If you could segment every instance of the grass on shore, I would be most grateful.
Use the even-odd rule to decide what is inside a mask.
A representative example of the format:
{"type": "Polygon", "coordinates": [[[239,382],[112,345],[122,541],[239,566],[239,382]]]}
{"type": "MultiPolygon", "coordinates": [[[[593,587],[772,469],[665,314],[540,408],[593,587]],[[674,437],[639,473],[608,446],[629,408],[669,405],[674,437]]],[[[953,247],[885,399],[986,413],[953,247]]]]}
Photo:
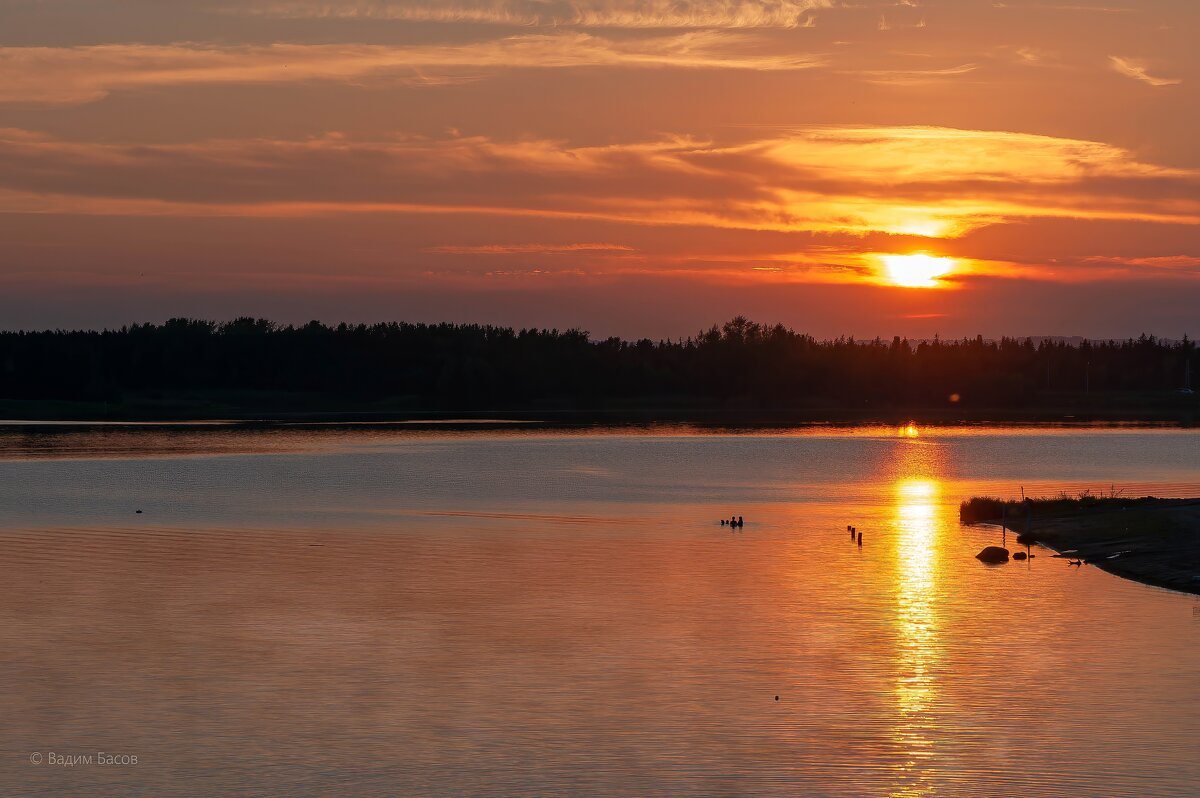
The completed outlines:
{"type": "Polygon", "coordinates": [[[1011,529],[1024,529],[1029,518],[1039,519],[1058,518],[1088,512],[1099,511],[1104,512],[1146,506],[1164,501],[1154,496],[1127,498],[1116,495],[1093,495],[1088,491],[1073,497],[1063,493],[1056,497],[1038,498],[1028,498],[1024,500],[1006,500],[990,497],[973,497],[960,504],[960,522],[964,524],[999,522],[1003,519],[1011,529]]]}

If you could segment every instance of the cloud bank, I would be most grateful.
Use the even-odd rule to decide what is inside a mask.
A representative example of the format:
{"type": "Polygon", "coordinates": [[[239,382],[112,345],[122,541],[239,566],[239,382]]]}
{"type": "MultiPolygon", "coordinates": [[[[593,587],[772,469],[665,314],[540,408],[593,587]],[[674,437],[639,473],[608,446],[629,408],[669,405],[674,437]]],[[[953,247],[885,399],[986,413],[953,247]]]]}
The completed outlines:
{"type": "Polygon", "coordinates": [[[304,140],[220,140],[168,145],[126,145],[63,141],[18,130],[0,131],[0,211],[38,210],[68,213],[291,216],[336,213],[460,213],[613,220],[638,225],[687,225],[737,229],[956,237],[985,225],[1030,218],[1106,219],[1176,224],[1200,224],[1200,172],[1144,163],[1123,149],[1102,143],[1005,132],[922,127],[817,126],[732,145],[682,136],[606,146],[576,146],[548,139],[497,141],[483,136],[362,141],[335,134],[304,140]]]}

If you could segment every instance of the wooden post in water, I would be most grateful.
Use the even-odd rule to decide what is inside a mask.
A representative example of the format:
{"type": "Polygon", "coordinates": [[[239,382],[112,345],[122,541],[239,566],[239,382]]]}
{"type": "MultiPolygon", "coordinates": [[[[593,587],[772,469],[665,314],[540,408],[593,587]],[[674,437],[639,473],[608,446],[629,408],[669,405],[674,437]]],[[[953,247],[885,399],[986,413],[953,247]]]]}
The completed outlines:
{"type": "Polygon", "coordinates": [[[1006,549],[1006,517],[1007,503],[1005,500],[1002,505],[1002,546],[1006,549]]]}
{"type": "Polygon", "coordinates": [[[1027,511],[1027,519],[1025,532],[1027,541],[1027,554],[1031,554],[1032,536],[1032,501],[1026,503],[1027,511]]]}

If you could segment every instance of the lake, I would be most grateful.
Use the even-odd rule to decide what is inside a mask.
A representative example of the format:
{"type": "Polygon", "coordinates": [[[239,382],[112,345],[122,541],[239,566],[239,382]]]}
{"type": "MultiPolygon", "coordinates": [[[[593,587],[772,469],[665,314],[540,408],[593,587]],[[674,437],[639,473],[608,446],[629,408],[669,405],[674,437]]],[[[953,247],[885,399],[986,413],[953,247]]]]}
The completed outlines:
{"type": "Polygon", "coordinates": [[[1125,581],[1090,567],[1072,568],[1043,548],[1029,561],[986,567],[973,554],[1002,537],[999,529],[959,527],[957,503],[976,493],[1004,496],[1100,493],[1200,496],[1200,431],[1173,429],[1066,427],[811,427],[791,430],[715,431],[673,426],[583,430],[491,427],[43,425],[0,426],[0,635],[0,720],[5,748],[0,794],[7,796],[958,796],[1196,796],[1200,786],[1200,603],[1193,597],[1125,581]],[[746,520],[736,532],[718,522],[733,514],[746,520]],[[850,542],[847,524],[863,532],[863,547],[850,542]]]}

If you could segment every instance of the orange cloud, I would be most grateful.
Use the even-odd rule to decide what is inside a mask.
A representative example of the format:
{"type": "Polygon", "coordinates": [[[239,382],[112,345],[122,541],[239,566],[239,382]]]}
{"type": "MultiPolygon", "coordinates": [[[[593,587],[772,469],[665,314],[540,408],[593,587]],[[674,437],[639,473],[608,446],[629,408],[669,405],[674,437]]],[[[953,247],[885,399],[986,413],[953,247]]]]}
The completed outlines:
{"type": "Polygon", "coordinates": [[[558,254],[565,254],[593,252],[634,252],[635,248],[622,245],[598,243],[550,244],[533,243],[529,244],[448,245],[425,248],[427,252],[442,254],[558,254]]]}
{"type": "Polygon", "coordinates": [[[0,103],[63,104],[97,101],[114,91],[169,85],[237,83],[243,84],[374,79],[420,85],[450,81],[462,75],[430,76],[428,70],[597,67],[659,67],[740,69],[779,71],[806,69],[824,64],[823,57],[804,53],[756,54],[744,35],[717,31],[691,31],[684,33],[631,40],[612,40],[580,32],[521,35],[464,44],[395,46],[355,44],[280,44],[236,47],[122,44],[62,48],[30,47],[0,47],[0,103]]]}
{"type": "Polygon", "coordinates": [[[834,7],[833,0],[392,0],[368,2],[355,0],[280,0],[253,5],[241,4],[225,8],[230,13],[289,18],[355,18],[452,23],[469,23],[520,26],[566,26],[632,28],[726,27],[767,27],[790,28],[807,26],[811,11],[834,7]]]}
{"type": "Polygon", "coordinates": [[[1119,220],[1189,225],[1200,223],[1200,172],[1141,162],[1126,150],[1102,143],[1013,133],[922,127],[880,128],[822,126],[742,144],[722,144],[682,137],[600,146],[575,146],[552,140],[496,141],[483,137],[354,141],[338,135],[304,140],[228,140],[169,145],[125,145],[69,142],[0,130],[0,212],[292,216],[338,213],[452,213],[605,220],[637,225],[667,225],[766,231],[906,235],[949,239],[986,225],[1036,218],[1119,220]]]}
{"type": "Polygon", "coordinates": [[[969,63],[940,69],[899,69],[877,70],[866,69],[845,71],[846,74],[857,75],[867,82],[885,85],[920,85],[940,80],[969,74],[977,70],[977,64],[969,63]]]}
{"type": "Polygon", "coordinates": [[[1167,272],[1191,272],[1200,274],[1200,256],[1181,255],[1171,256],[1129,257],[1124,258],[1109,256],[1090,256],[1083,259],[1085,263],[1102,265],[1108,268],[1123,268],[1128,271],[1135,272],[1149,270],[1159,270],[1167,272]]]}
{"type": "Polygon", "coordinates": [[[1148,74],[1147,67],[1143,62],[1133,59],[1110,55],[1109,60],[1113,69],[1120,74],[1145,83],[1154,87],[1161,87],[1178,85],[1182,83],[1182,79],[1172,79],[1155,77],[1148,74]]]}

